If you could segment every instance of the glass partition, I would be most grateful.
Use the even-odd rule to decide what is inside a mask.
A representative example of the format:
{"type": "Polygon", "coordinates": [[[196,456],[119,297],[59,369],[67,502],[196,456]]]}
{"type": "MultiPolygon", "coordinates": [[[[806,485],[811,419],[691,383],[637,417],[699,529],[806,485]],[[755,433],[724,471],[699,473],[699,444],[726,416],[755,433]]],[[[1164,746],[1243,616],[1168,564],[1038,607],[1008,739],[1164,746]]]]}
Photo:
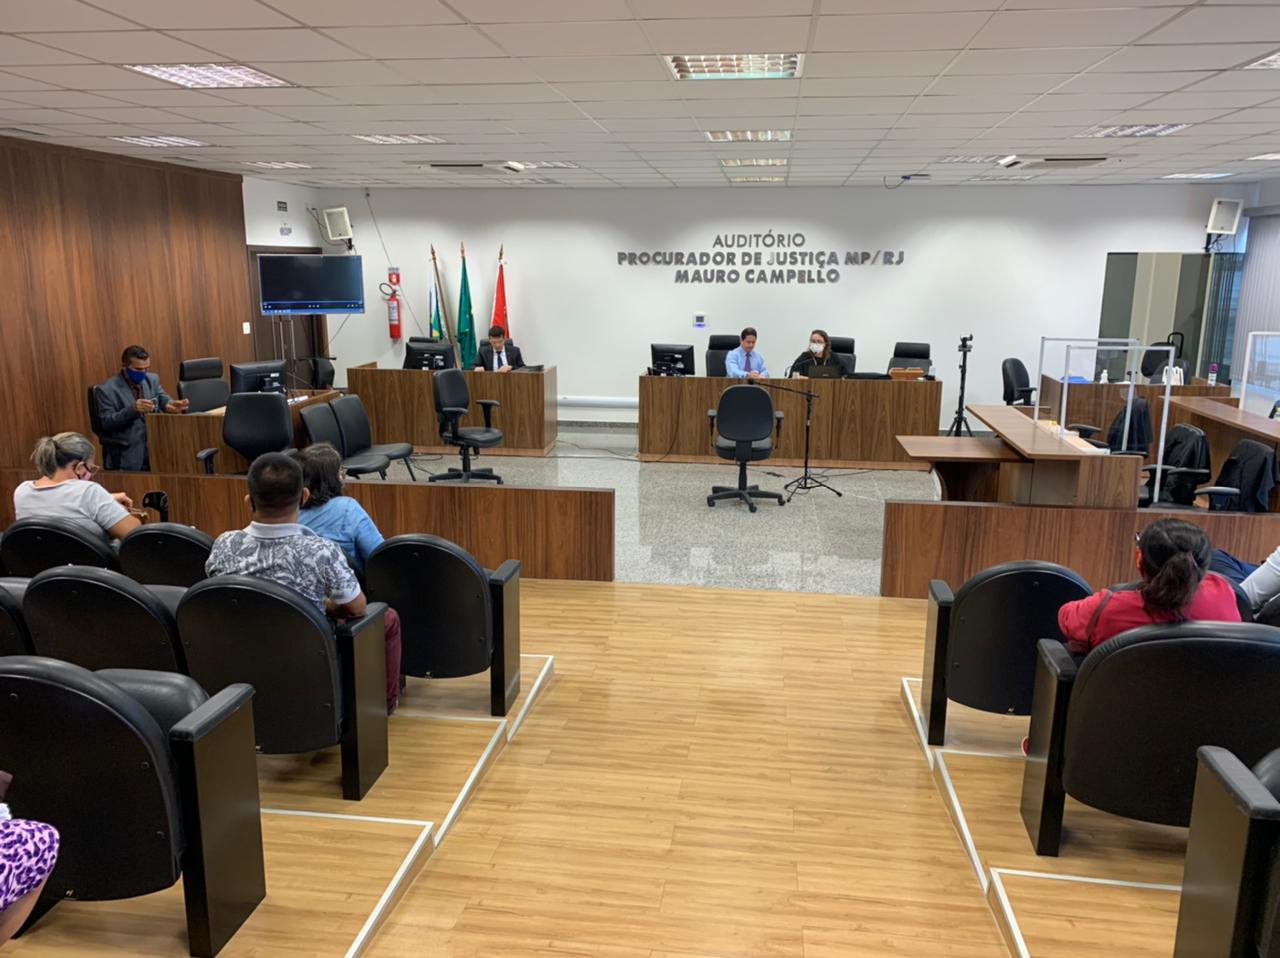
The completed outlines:
{"type": "Polygon", "coordinates": [[[1263,416],[1270,416],[1280,397],[1280,332],[1255,331],[1248,334],[1244,359],[1239,377],[1240,387],[1240,409],[1263,416]]]}

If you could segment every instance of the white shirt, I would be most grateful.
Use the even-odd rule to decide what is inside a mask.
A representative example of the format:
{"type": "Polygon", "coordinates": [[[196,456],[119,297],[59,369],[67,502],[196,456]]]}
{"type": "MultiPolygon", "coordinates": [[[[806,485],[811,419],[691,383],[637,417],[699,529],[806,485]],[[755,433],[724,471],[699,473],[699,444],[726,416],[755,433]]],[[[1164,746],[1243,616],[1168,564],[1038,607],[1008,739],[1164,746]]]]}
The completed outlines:
{"type": "Polygon", "coordinates": [[[105,532],[129,515],[125,507],[114,499],[109,491],[99,483],[88,480],[70,479],[51,486],[38,486],[32,481],[24,481],[14,491],[15,518],[67,518],[95,532],[105,532]]]}
{"type": "Polygon", "coordinates": [[[493,371],[497,371],[507,364],[506,362],[505,347],[499,351],[494,351],[494,362],[493,371]]]}

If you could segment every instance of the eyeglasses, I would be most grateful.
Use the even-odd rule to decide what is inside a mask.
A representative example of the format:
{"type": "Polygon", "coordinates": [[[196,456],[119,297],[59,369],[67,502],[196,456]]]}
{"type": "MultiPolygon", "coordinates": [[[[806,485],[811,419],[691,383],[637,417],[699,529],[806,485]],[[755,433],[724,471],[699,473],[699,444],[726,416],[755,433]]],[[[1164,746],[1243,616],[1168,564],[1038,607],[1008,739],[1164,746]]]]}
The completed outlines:
{"type": "Polygon", "coordinates": [[[84,470],[87,474],[87,478],[92,478],[98,474],[100,470],[99,466],[93,463],[81,461],[79,464],[79,468],[84,470]]]}

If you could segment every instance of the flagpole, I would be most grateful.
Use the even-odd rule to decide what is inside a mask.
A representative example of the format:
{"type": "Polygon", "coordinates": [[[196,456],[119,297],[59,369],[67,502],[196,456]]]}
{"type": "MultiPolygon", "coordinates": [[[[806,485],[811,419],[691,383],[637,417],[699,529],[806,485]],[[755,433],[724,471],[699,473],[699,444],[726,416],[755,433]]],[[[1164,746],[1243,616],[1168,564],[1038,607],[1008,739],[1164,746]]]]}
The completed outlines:
{"type": "Polygon", "coordinates": [[[451,343],[455,354],[455,364],[460,363],[460,357],[458,351],[458,347],[449,316],[437,259],[437,255],[433,244],[430,245],[431,255],[437,291],[437,296],[445,329],[444,332],[451,343]]]}

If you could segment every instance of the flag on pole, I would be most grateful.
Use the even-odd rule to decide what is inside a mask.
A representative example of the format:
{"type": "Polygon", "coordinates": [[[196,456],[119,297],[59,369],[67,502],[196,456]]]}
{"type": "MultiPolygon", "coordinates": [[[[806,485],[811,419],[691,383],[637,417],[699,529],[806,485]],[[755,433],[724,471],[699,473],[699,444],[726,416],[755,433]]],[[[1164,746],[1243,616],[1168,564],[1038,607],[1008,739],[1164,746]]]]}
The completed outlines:
{"type": "Polygon", "coordinates": [[[444,339],[443,324],[440,301],[440,292],[437,281],[433,277],[429,300],[429,322],[428,337],[444,339]]]}
{"type": "Polygon", "coordinates": [[[500,247],[497,276],[495,288],[492,320],[491,326],[501,326],[507,338],[510,338],[510,328],[508,322],[508,315],[505,288],[503,253],[504,247],[500,247]]]}
{"type": "Polygon", "coordinates": [[[465,254],[464,244],[461,248],[462,269],[460,298],[458,312],[458,345],[460,352],[461,365],[463,369],[470,369],[474,366],[477,353],[475,327],[465,254]]]}

